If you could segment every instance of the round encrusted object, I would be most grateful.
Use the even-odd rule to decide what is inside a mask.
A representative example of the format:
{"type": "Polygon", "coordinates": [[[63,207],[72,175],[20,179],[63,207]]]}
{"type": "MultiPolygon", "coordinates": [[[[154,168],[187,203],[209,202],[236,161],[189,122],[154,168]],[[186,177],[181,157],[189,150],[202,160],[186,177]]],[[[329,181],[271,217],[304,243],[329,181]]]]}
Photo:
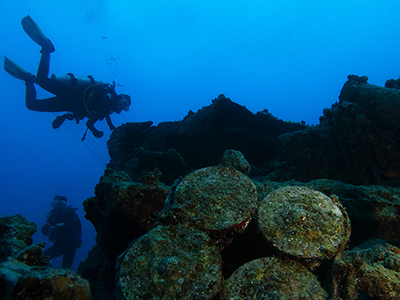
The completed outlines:
{"type": "Polygon", "coordinates": [[[122,259],[120,267],[119,286],[124,299],[210,299],[222,288],[222,259],[217,248],[210,238],[203,232],[184,226],[169,225],[171,226],[158,226],[137,240],[126,253],[122,259]]]}
{"type": "Polygon", "coordinates": [[[342,251],[350,236],[350,221],[343,207],[335,196],[331,198],[317,191],[303,187],[290,186],[278,189],[270,193],[261,203],[258,212],[258,221],[260,229],[268,241],[281,252],[298,258],[311,259],[328,259],[334,256],[337,252],[342,251]]]}
{"type": "Polygon", "coordinates": [[[209,167],[198,170],[186,176],[178,185],[174,194],[174,207],[178,209],[181,213],[179,217],[186,225],[200,229],[211,230],[217,230],[226,229],[246,221],[251,218],[257,207],[257,195],[255,186],[249,178],[242,173],[232,168],[217,166],[215,167],[209,167]]]}
{"type": "Polygon", "coordinates": [[[309,271],[298,262],[290,260],[283,261],[277,258],[269,257],[257,259],[249,262],[239,268],[227,279],[223,290],[221,300],[228,300],[257,299],[279,299],[296,300],[300,299],[317,300],[323,300],[327,298],[327,294],[322,288],[316,276],[309,271]]]}
{"type": "Polygon", "coordinates": [[[256,188],[251,180],[244,174],[232,168],[221,166],[214,166],[201,169],[195,171],[183,178],[176,187],[171,202],[167,204],[159,215],[160,224],[179,224],[191,227],[202,231],[208,233],[220,249],[230,243],[236,233],[242,232],[246,227],[255,213],[257,208],[257,193],[256,188]]]}

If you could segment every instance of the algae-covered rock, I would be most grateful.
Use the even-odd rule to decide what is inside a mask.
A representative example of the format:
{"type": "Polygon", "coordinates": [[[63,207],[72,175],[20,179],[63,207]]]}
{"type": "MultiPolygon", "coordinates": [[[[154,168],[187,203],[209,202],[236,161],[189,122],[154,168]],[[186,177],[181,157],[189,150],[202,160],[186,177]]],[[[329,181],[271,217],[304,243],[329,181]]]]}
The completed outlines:
{"type": "MultiPolygon", "coordinates": [[[[133,182],[129,176],[123,172],[119,172],[107,169],[97,185],[95,189],[95,196],[84,201],[83,205],[86,212],[86,218],[92,222],[97,232],[97,241],[100,246],[103,266],[100,275],[100,281],[105,283],[101,286],[111,293],[114,288],[115,269],[116,257],[125,251],[130,242],[144,234],[152,228],[157,219],[157,214],[161,209],[164,203],[166,196],[170,188],[158,181],[158,172],[152,172],[146,176],[143,183],[133,182]]],[[[96,278],[95,281],[100,282],[96,278]]]]}
{"type": "Polygon", "coordinates": [[[350,242],[352,247],[357,246],[368,240],[375,238],[379,238],[385,240],[393,245],[400,246],[400,188],[377,186],[359,186],[337,181],[325,179],[314,180],[306,183],[296,181],[276,182],[264,179],[260,181],[252,180],[257,188],[258,201],[261,203],[267,195],[276,189],[289,186],[303,186],[321,192],[329,197],[337,196],[341,203],[345,208],[351,222],[351,226],[352,230],[350,242]]]}
{"type": "Polygon", "coordinates": [[[400,110],[400,90],[369,84],[366,76],[349,75],[341,91],[338,102],[334,103],[331,108],[323,110],[324,115],[320,117],[320,124],[310,127],[305,130],[279,135],[277,142],[277,156],[267,164],[275,169],[268,178],[276,181],[289,180],[309,181],[313,179],[326,178],[359,185],[381,185],[400,186],[400,124],[399,120],[400,110]]]}
{"type": "Polygon", "coordinates": [[[179,182],[172,194],[168,196],[169,202],[164,206],[163,211],[158,215],[162,224],[179,224],[192,227],[208,233],[217,244],[222,248],[230,243],[235,234],[244,230],[255,213],[257,206],[257,195],[255,186],[249,178],[242,173],[234,169],[221,166],[200,169],[188,175],[179,182]]]}
{"type": "MultiPolygon", "coordinates": [[[[119,170],[124,170],[125,163],[135,157],[135,149],[142,147],[150,151],[164,152],[175,148],[182,156],[191,169],[197,169],[218,164],[224,151],[228,149],[235,149],[241,151],[252,165],[262,167],[267,159],[273,159],[276,154],[276,139],[279,134],[301,130],[305,130],[307,126],[296,123],[291,123],[278,119],[266,110],[254,114],[245,107],[238,104],[221,94],[217,98],[212,100],[212,104],[204,107],[195,113],[191,112],[180,121],[168,122],[162,122],[155,126],[151,126],[153,122],[133,123],[129,122],[120,126],[113,131],[107,144],[111,158],[110,167],[119,170]]],[[[160,165],[154,166],[164,171],[160,165]]]]}
{"type": "Polygon", "coordinates": [[[72,271],[68,269],[55,270],[55,269],[43,267],[30,267],[12,258],[7,261],[0,264],[0,296],[2,299],[25,300],[42,300],[46,299],[61,300],[90,300],[91,298],[89,285],[87,281],[79,277],[72,271]]]}
{"type": "Polygon", "coordinates": [[[13,216],[5,216],[0,218],[0,262],[5,261],[9,255],[14,255],[26,247],[32,244],[32,236],[36,231],[37,227],[35,223],[27,221],[22,215],[18,214],[13,216]]]}
{"type": "Polygon", "coordinates": [[[226,300],[247,300],[260,299],[283,300],[296,300],[300,299],[317,300],[322,300],[327,298],[327,294],[322,288],[316,276],[310,272],[298,262],[290,260],[283,261],[277,258],[260,258],[247,263],[235,271],[227,280],[223,290],[221,299],[226,300]]]}
{"type": "Polygon", "coordinates": [[[145,172],[150,172],[156,169],[160,170],[160,176],[159,180],[164,183],[169,185],[173,183],[175,179],[181,176],[183,177],[192,171],[183,158],[175,149],[170,149],[167,151],[150,151],[140,147],[130,152],[134,157],[124,163],[121,169],[129,175],[132,180],[137,181],[141,181],[145,172]]]}
{"type": "Polygon", "coordinates": [[[169,226],[159,226],[137,240],[120,258],[119,290],[120,294],[118,299],[162,299],[166,300],[173,299],[211,299],[220,290],[222,282],[222,260],[217,247],[205,233],[188,227],[171,225],[169,226]]]}
{"type": "Polygon", "coordinates": [[[65,269],[61,270],[52,269],[49,264],[49,258],[42,253],[44,247],[44,243],[38,244],[32,244],[32,236],[36,230],[36,224],[27,220],[21,215],[0,217],[0,240],[1,258],[2,262],[0,265],[0,299],[12,300],[41,300],[45,299],[62,300],[87,300],[91,299],[89,285],[87,281],[76,275],[73,271],[65,269]]]}
{"type": "Polygon", "coordinates": [[[240,151],[236,150],[229,149],[224,152],[222,159],[222,165],[233,168],[247,175],[249,175],[251,168],[250,164],[248,162],[240,151]]]}
{"type": "Polygon", "coordinates": [[[269,194],[261,203],[258,212],[258,221],[260,229],[268,241],[280,252],[291,256],[301,260],[310,267],[313,268],[319,264],[319,262],[334,257],[338,252],[343,251],[350,235],[350,223],[347,215],[343,207],[335,197],[330,198],[323,194],[309,188],[292,186],[278,189],[269,194]]]}
{"type": "Polygon", "coordinates": [[[375,299],[386,300],[399,299],[400,291],[400,249],[391,245],[383,240],[371,240],[349,251],[344,252],[343,258],[334,262],[331,280],[332,288],[331,294],[333,300],[346,299],[351,300],[358,299],[359,293],[363,293],[375,299]]]}

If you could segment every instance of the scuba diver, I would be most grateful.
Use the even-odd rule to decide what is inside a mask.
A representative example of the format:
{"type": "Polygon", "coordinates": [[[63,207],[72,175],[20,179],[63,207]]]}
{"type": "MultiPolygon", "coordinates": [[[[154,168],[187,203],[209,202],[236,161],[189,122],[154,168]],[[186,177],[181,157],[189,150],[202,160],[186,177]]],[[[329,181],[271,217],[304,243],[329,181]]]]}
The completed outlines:
{"type": "Polygon", "coordinates": [[[62,268],[71,268],[77,248],[81,247],[82,243],[81,238],[81,232],[82,228],[80,220],[76,212],[77,209],[66,205],[67,199],[65,196],[59,196],[55,196],[51,205],[53,208],[47,216],[47,220],[41,230],[42,234],[49,237],[47,238],[54,243],[51,247],[44,251],[43,254],[48,256],[52,259],[63,255],[62,268]]]}
{"type": "Polygon", "coordinates": [[[120,113],[124,110],[128,111],[131,101],[130,95],[118,94],[115,91],[115,82],[112,84],[104,83],[89,76],[86,78],[76,78],[71,72],[64,76],[54,76],[48,77],[49,72],[50,54],[56,50],[51,41],[43,33],[38,26],[28,14],[21,22],[24,30],[31,39],[41,47],[41,57],[36,77],[23,69],[10,59],[5,56],[4,67],[5,71],[15,78],[25,81],[26,89],[26,104],[27,108],[34,111],[47,112],[68,112],[63,115],[58,117],[53,121],[52,126],[56,130],[66,119],[78,122],[86,117],[89,119],[86,123],[87,128],[82,140],[85,138],[87,129],[90,129],[94,136],[98,138],[103,137],[103,132],[98,130],[94,127],[94,123],[105,118],[111,131],[115,128],[111,121],[110,116],[113,112],[120,113]],[[34,83],[38,84],[42,88],[57,96],[41,100],[36,99],[36,91],[34,83]]]}

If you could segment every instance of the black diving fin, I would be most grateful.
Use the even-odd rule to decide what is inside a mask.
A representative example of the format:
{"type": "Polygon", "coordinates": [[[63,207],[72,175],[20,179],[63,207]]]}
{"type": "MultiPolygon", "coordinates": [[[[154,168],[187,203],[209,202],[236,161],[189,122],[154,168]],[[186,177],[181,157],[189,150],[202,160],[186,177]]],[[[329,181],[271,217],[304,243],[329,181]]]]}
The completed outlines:
{"type": "Polygon", "coordinates": [[[4,56],[4,69],[7,73],[16,78],[21,80],[33,82],[35,81],[36,77],[32,74],[25,70],[19,66],[14,62],[8,58],[4,56]]]}
{"type": "Polygon", "coordinates": [[[47,53],[51,53],[55,51],[54,45],[52,43],[43,33],[40,28],[32,18],[28,15],[22,19],[21,23],[23,27],[24,30],[31,39],[36,43],[42,47],[42,50],[46,51],[47,53]]]}

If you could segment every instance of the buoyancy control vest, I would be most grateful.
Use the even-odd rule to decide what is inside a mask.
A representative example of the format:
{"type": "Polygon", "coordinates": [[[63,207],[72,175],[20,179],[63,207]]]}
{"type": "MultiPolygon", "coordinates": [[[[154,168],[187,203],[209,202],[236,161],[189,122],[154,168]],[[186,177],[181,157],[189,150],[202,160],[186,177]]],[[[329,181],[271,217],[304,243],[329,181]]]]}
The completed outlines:
{"type": "Polygon", "coordinates": [[[67,73],[67,75],[58,75],[52,74],[51,79],[55,81],[66,85],[74,89],[80,90],[83,92],[82,96],[82,100],[86,111],[86,115],[89,119],[93,117],[93,113],[89,110],[89,106],[93,103],[93,97],[94,93],[100,89],[104,89],[103,91],[111,95],[115,95],[115,82],[111,85],[112,84],[105,83],[98,79],[93,78],[93,76],[89,75],[85,78],[77,78],[71,73],[67,73]]]}
{"type": "Polygon", "coordinates": [[[82,243],[81,238],[81,233],[82,227],[78,216],[76,213],[77,208],[71,206],[67,206],[64,212],[58,212],[54,209],[49,212],[47,216],[47,222],[50,226],[47,233],[45,233],[48,237],[51,242],[59,238],[65,238],[65,228],[60,229],[54,225],[58,223],[63,223],[68,224],[68,235],[71,236],[76,244],[77,245],[82,243]]]}

